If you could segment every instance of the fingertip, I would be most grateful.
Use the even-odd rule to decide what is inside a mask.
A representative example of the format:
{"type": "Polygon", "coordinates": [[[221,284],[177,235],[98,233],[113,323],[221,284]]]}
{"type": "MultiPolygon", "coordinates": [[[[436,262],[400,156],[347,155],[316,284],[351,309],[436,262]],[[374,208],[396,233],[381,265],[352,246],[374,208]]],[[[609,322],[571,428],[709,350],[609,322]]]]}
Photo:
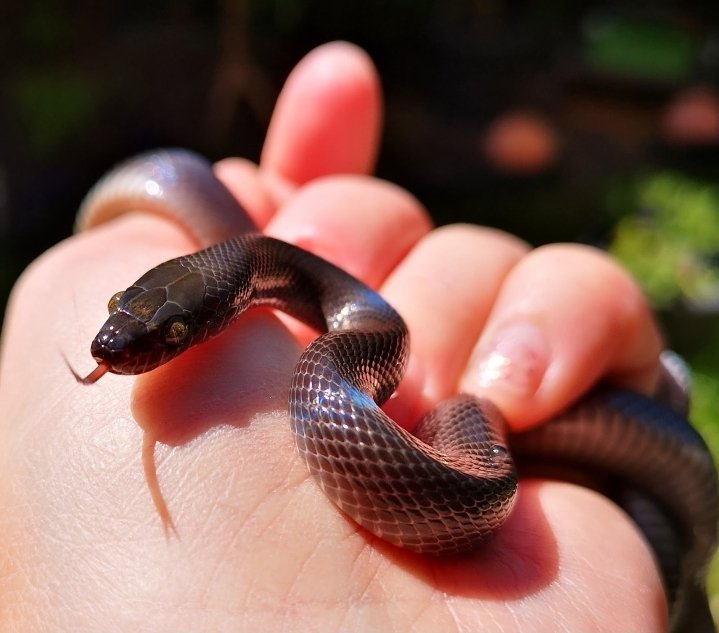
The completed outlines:
{"type": "Polygon", "coordinates": [[[489,336],[483,336],[470,359],[464,379],[464,388],[478,395],[487,397],[497,405],[509,421],[526,420],[528,416],[534,417],[534,412],[527,411],[534,402],[539,399],[539,391],[547,380],[553,358],[553,352],[545,329],[541,323],[531,320],[518,319],[506,322],[489,336]]]}
{"type": "Polygon", "coordinates": [[[462,389],[491,399],[499,406],[513,427],[523,428],[547,419],[579,398],[598,382],[603,380],[644,393],[653,393],[660,375],[659,356],[662,345],[657,325],[641,291],[629,274],[597,249],[580,245],[558,244],[536,249],[521,261],[507,278],[482,335],[472,354],[462,381],[462,389]]]}
{"type": "Polygon", "coordinates": [[[290,74],[278,99],[269,129],[261,160],[262,169],[271,171],[290,183],[300,185],[321,176],[336,173],[368,174],[372,171],[377,156],[381,118],[381,92],[379,76],[369,56],[360,48],[346,42],[332,42],[316,48],[303,58],[290,74]]]}
{"type": "Polygon", "coordinates": [[[454,394],[468,358],[480,334],[507,274],[526,253],[527,245],[512,236],[497,230],[464,224],[442,226],[431,232],[418,242],[392,273],[383,286],[383,293],[404,318],[410,331],[412,355],[424,368],[423,394],[429,401],[436,402],[454,394]]]}
{"type": "Polygon", "coordinates": [[[328,260],[373,287],[378,287],[406,253],[432,228],[429,216],[417,199],[405,190],[389,182],[353,175],[336,175],[322,178],[301,189],[277,214],[267,228],[268,234],[301,247],[328,260]]]}

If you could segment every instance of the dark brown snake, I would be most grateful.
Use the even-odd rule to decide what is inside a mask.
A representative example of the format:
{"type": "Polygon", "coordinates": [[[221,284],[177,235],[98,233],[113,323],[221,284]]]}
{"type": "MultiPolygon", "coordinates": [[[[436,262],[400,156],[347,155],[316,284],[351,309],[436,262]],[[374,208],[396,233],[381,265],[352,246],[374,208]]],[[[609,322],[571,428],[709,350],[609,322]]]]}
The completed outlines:
{"type": "Polygon", "coordinates": [[[78,228],[87,228],[128,210],[151,210],[176,217],[207,248],[160,264],[110,300],[110,315],[90,346],[98,366],[83,382],[92,383],[105,373],[137,374],[154,369],[191,347],[221,333],[243,310],[260,305],[279,309],[309,324],[322,334],[301,354],[290,388],[289,409],[298,449],[325,494],[349,516],[373,534],[402,547],[429,555],[468,550],[503,524],[513,508],[518,479],[510,451],[520,464],[549,462],[600,474],[617,501],[627,510],[652,545],[665,580],[674,631],[714,630],[704,590],[706,567],[716,545],[719,508],[717,473],[706,445],[681,412],[652,399],[627,391],[598,389],[547,424],[519,435],[508,436],[501,416],[491,403],[463,394],[442,403],[421,422],[413,435],[397,426],[379,407],[395,390],[404,373],[408,350],[407,329],[399,314],[375,292],[335,266],[295,246],[252,232],[250,221],[202,158],[182,150],[166,150],[132,159],[109,173],[88,195],[78,217],[78,228]]]}

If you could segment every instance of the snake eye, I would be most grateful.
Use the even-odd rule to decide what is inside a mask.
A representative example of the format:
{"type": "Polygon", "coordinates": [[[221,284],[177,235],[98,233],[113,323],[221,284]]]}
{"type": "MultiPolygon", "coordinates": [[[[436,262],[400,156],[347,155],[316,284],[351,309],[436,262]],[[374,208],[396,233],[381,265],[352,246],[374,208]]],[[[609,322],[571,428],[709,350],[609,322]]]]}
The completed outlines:
{"type": "Polygon", "coordinates": [[[108,311],[111,314],[117,310],[119,303],[120,299],[124,293],[124,291],[119,291],[113,295],[109,300],[107,305],[108,311]]]}
{"type": "Polygon", "coordinates": [[[164,340],[166,344],[174,346],[179,346],[185,341],[189,333],[189,328],[184,318],[180,316],[172,316],[164,325],[164,340]]]}

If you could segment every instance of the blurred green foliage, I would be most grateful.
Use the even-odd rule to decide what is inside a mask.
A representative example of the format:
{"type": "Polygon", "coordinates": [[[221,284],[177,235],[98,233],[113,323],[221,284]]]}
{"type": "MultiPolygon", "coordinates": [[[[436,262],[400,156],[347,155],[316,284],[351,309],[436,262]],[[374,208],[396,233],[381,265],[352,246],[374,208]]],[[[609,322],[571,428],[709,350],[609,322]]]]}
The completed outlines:
{"type": "Polygon", "coordinates": [[[589,65],[603,72],[609,72],[628,77],[650,78],[669,81],[686,77],[695,65],[699,51],[699,44],[689,31],[679,28],[674,23],[662,20],[649,20],[645,16],[639,17],[618,13],[602,13],[590,19],[586,30],[587,38],[586,58],[589,65]]]}
{"type": "Polygon", "coordinates": [[[639,179],[633,189],[632,202],[636,211],[619,219],[609,251],[625,265],[639,281],[655,307],[666,308],[676,301],[683,300],[695,306],[719,304],[719,262],[716,257],[719,252],[719,187],[699,181],[681,173],[659,172],[639,179]]]}
{"type": "MultiPolygon", "coordinates": [[[[719,408],[719,341],[715,341],[706,349],[712,357],[709,364],[705,366],[700,359],[694,362],[694,382],[692,394],[692,407],[691,416],[693,422],[703,435],[714,455],[716,463],[719,453],[719,424],[717,424],[717,415],[719,408]]],[[[715,555],[709,570],[707,581],[707,588],[711,606],[716,621],[719,612],[719,555],[715,555]]]]}

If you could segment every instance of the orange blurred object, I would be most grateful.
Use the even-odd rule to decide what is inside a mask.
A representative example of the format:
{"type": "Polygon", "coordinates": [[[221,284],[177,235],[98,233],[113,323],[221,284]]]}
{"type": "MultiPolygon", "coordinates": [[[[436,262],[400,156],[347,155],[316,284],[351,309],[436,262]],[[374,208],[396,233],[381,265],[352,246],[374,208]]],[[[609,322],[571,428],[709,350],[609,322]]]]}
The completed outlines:
{"type": "Polygon", "coordinates": [[[719,97],[715,91],[703,86],[694,86],[680,91],[667,107],[662,120],[662,133],[665,139],[670,142],[683,145],[698,145],[719,143],[719,97]]]}
{"type": "Polygon", "coordinates": [[[535,175],[550,168],[556,162],[559,151],[559,142],[553,128],[539,116],[530,112],[512,112],[501,116],[491,123],[483,140],[483,151],[490,166],[500,172],[516,175],[535,175]]]}

